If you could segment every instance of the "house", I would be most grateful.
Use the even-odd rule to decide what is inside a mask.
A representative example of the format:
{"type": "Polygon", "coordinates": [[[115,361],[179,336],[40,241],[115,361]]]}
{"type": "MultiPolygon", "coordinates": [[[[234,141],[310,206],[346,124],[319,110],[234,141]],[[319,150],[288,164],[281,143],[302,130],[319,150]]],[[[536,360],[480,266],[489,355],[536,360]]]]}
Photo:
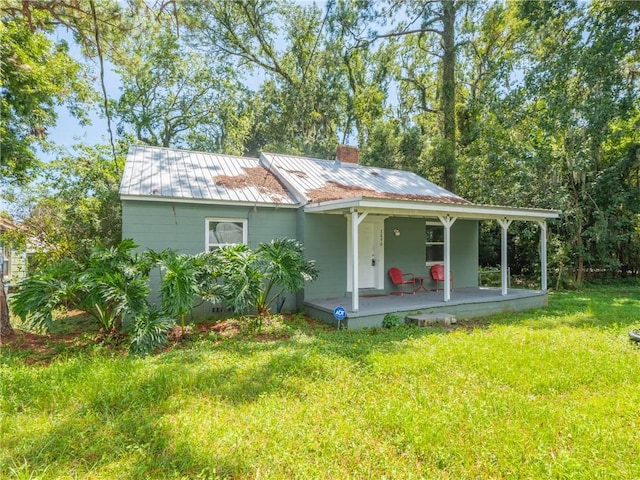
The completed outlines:
{"type": "Polygon", "coordinates": [[[160,250],[171,248],[190,254],[211,250],[221,245],[243,242],[254,248],[260,243],[284,236],[302,240],[308,258],[315,260],[320,273],[317,280],[306,285],[304,291],[288,299],[285,308],[308,311],[312,316],[334,322],[333,310],[339,305],[345,308],[349,328],[379,325],[386,313],[448,311],[464,317],[543,306],[547,300],[546,253],[546,220],[559,217],[556,211],[473,204],[411,172],[359,165],[357,148],[340,146],[335,161],[268,153],[252,158],[143,146],[132,146],[127,157],[120,190],[123,220],[123,237],[132,239],[144,249],[160,250]],[[539,291],[517,291],[508,287],[507,268],[507,231],[513,221],[534,222],[540,226],[541,275],[539,291]],[[484,220],[495,220],[502,226],[502,287],[496,290],[481,290],[478,285],[478,224],[484,220]],[[398,289],[386,274],[391,266],[418,276],[426,289],[412,295],[389,295],[398,289]],[[429,277],[429,267],[436,263],[444,265],[445,278],[440,292],[434,292],[435,285],[429,277]],[[451,274],[455,277],[454,291],[451,287],[451,274]]]}
{"type": "Polygon", "coordinates": [[[27,252],[14,248],[7,240],[3,241],[2,235],[8,232],[16,229],[15,224],[4,217],[0,217],[0,274],[7,285],[16,283],[25,278],[27,273],[27,252]]]}

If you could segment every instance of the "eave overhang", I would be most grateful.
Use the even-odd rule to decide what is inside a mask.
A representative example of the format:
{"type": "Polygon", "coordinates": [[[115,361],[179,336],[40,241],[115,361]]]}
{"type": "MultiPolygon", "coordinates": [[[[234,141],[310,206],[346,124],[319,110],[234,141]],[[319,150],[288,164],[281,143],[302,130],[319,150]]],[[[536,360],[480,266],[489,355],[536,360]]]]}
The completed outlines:
{"type": "Polygon", "coordinates": [[[338,200],[308,204],[303,209],[307,213],[344,214],[354,211],[365,212],[372,214],[409,217],[432,217],[447,216],[465,219],[487,220],[500,219],[531,221],[543,221],[560,217],[560,212],[556,210],[494,206],[423,201],[370,198],[361,196],[338,200]]]}
{"type": "Polygon", "coordinates": [[[121,201],[133,201],[154,202],[177,203],[214,205],[259,207],[282,208],[296,209],[300,207],[298,204],[281,203],[277,202],[270,203],[250,201],[226,200],[213,199],[193,198],[158,196],[150,196],[134,195],[120,194],[121,201]]]}

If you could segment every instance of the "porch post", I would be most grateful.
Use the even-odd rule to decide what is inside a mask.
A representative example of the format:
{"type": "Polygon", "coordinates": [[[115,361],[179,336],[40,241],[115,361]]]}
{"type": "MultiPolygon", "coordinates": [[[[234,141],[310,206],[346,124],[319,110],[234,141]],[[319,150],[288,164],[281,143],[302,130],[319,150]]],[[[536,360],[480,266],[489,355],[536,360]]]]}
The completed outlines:
{"type": "Polygon", "coordinates": [[[508,268],[507,261],[508,263],[507,246],[507,232],[508,228],[513,221],[505,217],[504,219],[497,219],[498,222],[502,228],[501,256],[501,284],[502,288],[501,295],[506,296],[508,292],[508,268]]]}
{"type": "Polygon", "coordinates": [[[444,294],[444,301],[446,302],[450,301],[451,287],[451,278],[450,255],[450,229],[456,220],[456,217],[451,217],[447,215],[446,217],[440,216],[438,217],[444,227],[444,286],[443,290],[444,294]]]}
{"type": "Polygon", "coordinates": [[[547,282],[547,226],[545,220],[539,220],[538,223],[540,227],[540,250],[541,272],[541,290],[546,293],[548,289],[547,282]]]}
{"type": "Polygon", "coordinates": [[[367,213],[358,214],[357,210],[353,209],[351,211],[351,219],[352,261],[351,267],[352,269],[352,312],[358,312],[359,306],[359,241],[358,239],[359,225],[367,215],[367,213]]]}

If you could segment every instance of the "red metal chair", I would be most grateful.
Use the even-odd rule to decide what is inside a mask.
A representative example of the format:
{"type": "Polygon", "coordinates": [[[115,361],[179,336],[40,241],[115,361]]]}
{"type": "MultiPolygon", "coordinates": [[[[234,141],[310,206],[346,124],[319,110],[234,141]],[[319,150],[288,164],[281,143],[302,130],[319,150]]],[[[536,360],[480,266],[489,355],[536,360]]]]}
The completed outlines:
{"type": "MultiPolygon", "coordinates": [[[[439,282],[444,282],[445,278],[444,277],[444,266],[440,264],[436,264],[431,267],[430,272],[433,279],[436,283],[436,291],[438,291],[438,286],[439,282]]],[[[450,271],[450,277],[451,291],[453,291],[453,275],[450,271]]]]}
{"type": "Polygon", "coordinates": [[[397,286],[400,286],[400,292],[392,292],[392,294],[401,295],[405,293],[410,293],[415,294],[417,278],[411,273],[403,273],[399,268],[393,267],[388,270],[388,273],[392,283],[397,286]],[[404,292],[404,285],[412,285],[411,292],[404,292]]]}

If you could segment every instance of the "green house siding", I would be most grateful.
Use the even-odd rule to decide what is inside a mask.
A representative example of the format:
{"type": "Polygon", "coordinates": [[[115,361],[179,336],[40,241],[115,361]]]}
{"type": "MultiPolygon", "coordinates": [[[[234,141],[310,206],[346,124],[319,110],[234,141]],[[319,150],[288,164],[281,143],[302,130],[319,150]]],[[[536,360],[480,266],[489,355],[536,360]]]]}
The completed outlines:
{"type": "Polygon", "coordinates": [[[425,219],[395,217],[391,217],[385,220],[385,290],[389,293],[398,289],[391,282],[386,272],[392,267],[396,267],[407,273],[412,273],[416,276],[428,276],[428,271],[425,265],[425,219]],[[394,229],[398,229],[400,236],[394,236],[394,229]]]}
{"type": "Polygon", "coordinates": [[[479,234],[478,221],[472,220],[457,220],[451,228],[451,269],[454,279],[454,288],[473,287],[478,287],[479,246],[479,234]]]}
{"type": "MultiPolygon", "coordinates": [[[[425,219],[394,217],[390,217],[385,222],[385,270],[394,267],[400,268],[403,272],[412,273],[416,276],[430,277],[429,267],[425,265],[425,219]],[[401,233],[398,237],[393,234],[396,229],[401,233]]],[[[478,250],[478,222],[474,220],[457,220],[451,228],[451,268],[454,278],[454,287],[470,287],[477,286],[478,250]]],[[[385,289],[389,293],[397,289],[386,276],[385,289]]],[[[429,280],[426,284],[430,288],[435,288],[435,282],[429,280]]]]}
{"type": "MultiPolygon", "coordinates": [[[[247,220],[248,245],[254,249],[262,242],[267,242],[280,237],[296,238],[296,209],[281,209],[270,207],[230,206],[160,202],[130,201],[123,201],[122,213],[123,223],[123,238],[132,238],[141,250],[151,249],[157,251],[169,248],[191,255],[203,252],[206,248],[206,218],[230,218],[247,220]]],[[[205,303],[193,311],[194,316],[205,317],[213,313],[211,304],[205,303]]],[[[159,274],[152,271],[151,284],[152,291],[156,293],[152,295],[151,301],[157,301],[157,292],[159,287],[159,274]]],[[[289,310],[297,309],[296,298],[292,295],[287,300],[284,309],[289,310]]]]}
{"type": "Polygon", "coordinates": [[[319,271],[319,277],[313,282],[305,285],[304,299],[307,300],[345,295],[347,284],[347,219],[341,215],[305,214],[303,221],[304,242],[306,258],[315,260],[319,271]]]}
{"type": "Polygon", "coordinates": [[[162,202],[124,201],[122,214],[123,218],[123,238],[131,238],[143,249],[162,250],[169,247],[186,254],[195,254],[205,251],[206,235],[206,218],[231,218],[247,220],[248,243],[251,248],[256,248],[260,242],[268,242],[275,238],[284,237],[296,238],[296,209],[281,209],[270,207],[232,206],[162,202]]]}

